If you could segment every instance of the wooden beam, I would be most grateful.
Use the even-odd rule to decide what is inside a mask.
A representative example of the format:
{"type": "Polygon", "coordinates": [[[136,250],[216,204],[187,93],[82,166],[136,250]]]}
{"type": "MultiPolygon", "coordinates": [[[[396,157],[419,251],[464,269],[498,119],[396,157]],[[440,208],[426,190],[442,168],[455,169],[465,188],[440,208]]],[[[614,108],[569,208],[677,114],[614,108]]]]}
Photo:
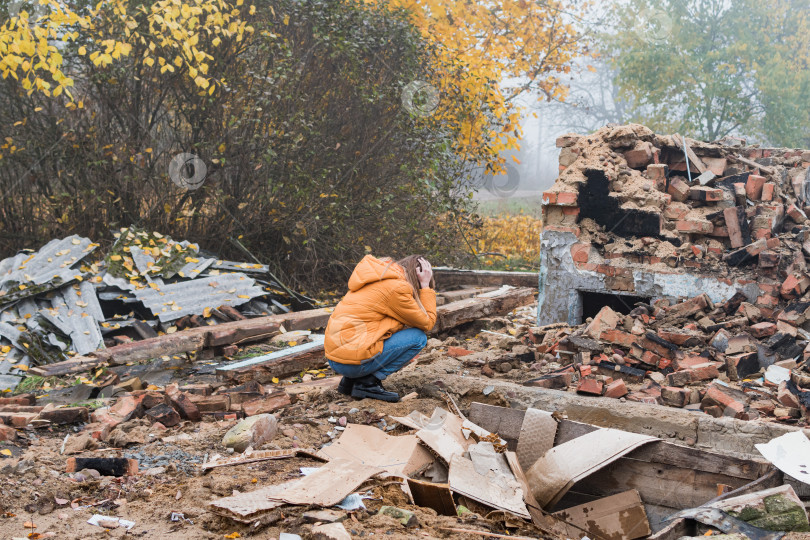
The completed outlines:
{"type": "MultiPolygon", "coordinates": [[[[78,373],[100,365],[117,365],[146,360],[167,355],[182,354],[216,346],[262,340],[277,334],[282,326],[286,331],[299,330],[313,330],[325,327],[334,308],[323,308],[231,322],[213,326],[203,326],[144,340],[132,342],[96,351],[87,356],[78,356],[62,362],[30,368],[30,373],[46,377],[78,373]]],[[[437,323],[430,333],[434,334],[483,317],[505,314],[514,309],[533,302],[536,290],[528,288],[510,290],[499,296],[480,298],[470,298],[437,307],[437,323]]]]}
{"type": "Polygon", "coordinates": [[[762,165],[756,162],[743,157],[740,155],[732,155],[728,158],[757,169],[770,175],[775,175],[776,173],[774,169],[768,166],[762,165]]]}
{"type": "Polygon", "coordinates": [[[485,287],[499,287],[505,285],[538,289],[539,277],[538,272],[517,272],[499,271],[467,270],[441,267],[433,269],[437,285],[443,289],[468,286],[485,287]]]}
{"type": "Polygon", "coordinates": [[[681,151],[685,150],[691,164],[692,162],[698,170],[700,174],[705,173],[708,169],[706,165],[694,152],[691,148],[686,142],[685,138],[678,135],[672,135],[673,140],[679,145],[681,151]]]}
{"type": "Polygon", "coordinates": [[[536,289],[525,288],[511,290],[499,296],[483,298],[472,298],[450,303],[437,308],[437,322],[430,334],[435,334],[481,318],[498,315],[504,315],[517,308],[531,303],[535,300],[536,289]]]}

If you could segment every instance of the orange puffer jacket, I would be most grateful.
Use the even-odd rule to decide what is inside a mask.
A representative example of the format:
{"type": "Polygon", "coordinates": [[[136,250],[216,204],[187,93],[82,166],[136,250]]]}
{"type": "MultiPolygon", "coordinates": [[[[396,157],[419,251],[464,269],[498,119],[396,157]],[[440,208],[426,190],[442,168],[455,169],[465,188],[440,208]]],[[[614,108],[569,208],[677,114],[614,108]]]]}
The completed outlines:
{"type": "Polygon", "coordinates": [[[417,328],[426,332],[432,329],[436,321],[436,293],[430,288],[421,289],[419,293],[425,312],[420,308],[413,296],[413,290],[405,276],[404,269],[395,263],[378,259],[367,254],[353,271],[349,281],[349,291],[336,307],[329,320],[325,334],[325,352],[327,358],[338,363],[359,365],[382,351],[383,341],[394,333],[407,327],[417,328]]]}

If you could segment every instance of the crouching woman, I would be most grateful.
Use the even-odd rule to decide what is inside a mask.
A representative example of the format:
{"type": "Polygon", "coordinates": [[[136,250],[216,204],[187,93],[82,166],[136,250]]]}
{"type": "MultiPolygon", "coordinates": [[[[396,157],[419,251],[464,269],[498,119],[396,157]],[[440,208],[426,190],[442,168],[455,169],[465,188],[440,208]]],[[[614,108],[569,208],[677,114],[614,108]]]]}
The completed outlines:
{"type": "Polygon", "coordinates": [[[335,372],[343,376],[338,387],[341,393],[357,398],[370,398],[393,402],[399,401],[399,394],[384,389],[381,383],[390,375],[403,367],[423,349],[427,342],[426,332],[432,329],[436,321],[436,295],[433,289],[433,275],[430,263],[422,257],[413,255],[396,262],[390,259],[379,259],[367,254],[355,268],[349,280],[349,291],[336,307],[329,320],[325,334],[325,353],[330,365],[335,372]]]}

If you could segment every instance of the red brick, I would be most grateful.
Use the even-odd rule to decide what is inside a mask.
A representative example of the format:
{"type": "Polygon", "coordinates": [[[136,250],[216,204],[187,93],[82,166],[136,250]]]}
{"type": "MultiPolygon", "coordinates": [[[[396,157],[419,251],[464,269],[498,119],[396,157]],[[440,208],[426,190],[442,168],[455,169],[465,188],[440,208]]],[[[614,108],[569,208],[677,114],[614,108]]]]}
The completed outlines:
{"type": "Polygon", "coordinates": [[[0,442],[11,442],[16,440],[17,436],[16,430],[14,428],[0,423],[0,442]]]}
{"type": "Polygon", "coordinates": [[[457,358],[469,355],[469,354],[473,354],[474,351],[469,350],[459,347],[450,346],[447,351],[447,355],[454,358],[457,358]]]}
{"type": "Polygon", "coordinates": [[[755,324],[750,327],[750,334],[756,338],[762,338],[771,336],[776,333],[776,324],[766,321],[755,324]]]}
{"type": "Polygon", "coordinates": [[[82,432],[85,433],[89,433],[91,437],[95,439],[100,441],[104,441],[108,437],[111,430],[112,429],[109,424],[101,422],[94,422],[85,426],[82,432]]]}
{"type": "Polygon", "coordinates": [[[623,397],[628,394],[628,391],[625,383],[623,379],[617,379],[611,383],[606,386],[604,394],[607,397],[615,398],[617,399],[623,397]]]}
{"type": "Polygon", "coordinates": [[[805,275],[790,274],[781,285],[780,290],[781,296],[786,299],[791,299],[802,295],[810,285],[810,278],[805,275]]]}
{"type": "Polygon", "coordinates": [[[281,391],[258,399],[247,402],[242,404],[242,408],[246,416],[251,416],[266,413],[272,413],[293,404],[291,398],[286,392],[281,391]]]}
{"type": "Polygon", "coordinates": [[[189,394],[181,392],[171,399],[171,404],[178,412],[183,419],[191,421],[201,421],[201,414],[199,408],[190,399],[189,394]]]}
{"type": "Polygon", "coordinates": [[[625,347],[629,347],[636,343],[639,339],[639,337],[619,330],[608,330],[601,332],[599,339],[618,345],[625,347]]]}
{"type": "Polygon", "coordinates": [[[763,189],[766,179],[761,176],[752,174],[749,177],[745,185],[746,195],[749,199],[754,200],[761,200],[763,189]]]}
{"type": "Polygon", "coordinates": [[[86,407],[64,407],[62,408],[56,408],[42,411],[39,415],[40,419],[46,420],[54,424],[72,424],[76,423],[87,422],[90,413],[86,407]]]}
{"type": "Polygon", "coordinates": [[[625,152],[624,155],[626,161],[629,167],[634,168],[640,168],[645,167],[653,161],[653,148],[651,143],[647,142],[639,142],[634,149],[625,152]]]}
{"type": "Polygon", "coordinates": [[[135,396],[123,396],[116,401],[109,409],[109,413],[121,419],[122,422],[127,421],[133,418],[142,416],[143,412],[142,401],[144,396],[133,397],[135,396]]]}
{"type": "Polygon", "coordinates": [[[548,225],[543,227],[543,230],[547,231],[564,232],[571,233],[578,237],[579,237],[581,233],[581,229],[578,227],[569,227],[553,225],[548,225]]]}
{"type": "Polygon", "coordinates": [[[569,192],[559,192],[557,195],[557,200],[556,204],[562,206],[577,206],[577,200],[578,196],[577,193],[569,192]]]}
{"type": "Polygon", "coordinates": [[[648,179],[652,180],[657,190],[664,191],[666,186],[666,174],[667,166],[663,164],[649,164],[646,169],[648,179]]]}
{"type": "Polygon", "coordinates": [[[705,394],[702,400],[701,405],[704,410],[708,407],[719,407],[722,411],[722,416],[732,416],[737,417],[745,414],[745,404],[737,400],[730,395],[725,393],[717,385],[710,385],[707,389],[705,394]]]}
{"type": "Polygon", "coordinates": [[[680,232],[698,234],[708,234],[712,233],[714,226],[710,221],[694,219],[696,220],[682,220],[676,221],[676,230],[680,232]]]}
{"type": "Polygon", "coordinates": [[[763,185],[761,197],[761,201],[772,201],[773,199],[775,184],[768,182],[763,185]]]}
{"type": "Polygon", "coordinates": [[[689,199],[704,202],[718,202],[723,200],[723,191],[720,189],[704,187],[705,186],[694,186],[689,188],[688,195],[689,199]]]}
{"type": "Polygon", "coordinates": [[[693,383],[694,382],[719,378],[720,374],[718,368],[718,364],[713,362],[708,362],[704,364],[691,367],[689,370],[691,374],[693,383]]]}
{"type": "Polygon", "coordinates": [[[548,191],[543,193],[542,198],[544,204],[549,205],[555,205],[557,200],[557,193],[548,191]]]}
{"type": "Polygon", "coordinates": [[[723,213],[731,242],[731,246],[734,248],[741,248],[744,244],[740,226],[737,207],[724,209],[723,213]]]}
{"type": "Polygon", "coordinates": [[[577,263],[587,263],[589,259],[591,248],[591,244],[587,243],[577,243],[572,245],[571,249],[571,253],[573,261],[577,263]]]}
{"type": "Polygon", "coordinates": [[[537,387],[551,389],[562,389],[567,388],[573,383],[574,372],[570,372],[558,373],[545,376],[525,382],[523,386],[537,387]]]}
{"type": "Polygon", "coordinates": [[[162,424],[166,427],[172,427],[180,423],[181,418],[178,412],[170,406],[165,404],[161,404],[146,411],[146,416],[153,422],[158,422],[162,424]]]}
{"type": "Polygon", "coordinates": [[[805,213],[794,204],[792,204],[788,207],[787,212],[788,216],[796,223],[801,224],[805,223],[807,221],[807,217],[805,213]]]}
{"type": "Polygon", "coordinates": [[[602,382],[595,379],[586,378],[580,380],[577,386],[577,393],[580,393],[592,395],[602,395],[603,387],[604,386],[602,382]]]}
{"type": "Polygon", "coordinates": [[[664,208],[663,214],[665,218],[673,220],[681,220],[687,215],[689,211],[689,207],[684,204],[680,203],[673,203],[664,208]]]}
{"type": "Polygon", "coordinates": [[[36,403],[36,397],[32,394],[20,394],[19,396],[0,398],[0,406],[7,405],[34,406],[36,403]]]}
{"type": "Polygon", "coordinates": [[[213,387],[209,384],[194,384],[190,385],[186,385],[182,387],[179,387],[179,391],[187,392],[188,393],[197,395],[208,396],[213,393],[213,387]]]}
{"type": "Polygon", "coordinates": [[[778,390],[777,397],[777,401],[782,405],[786,407],[793,408],[800,408],[800,404],[797,396],[788,390],[785,383],[781,383],[778,390]]]}
{"type": "Polygon", "coordinates": [[[230,410],[230,397],[226,394],[216,394],[218,395],[206,396],[199,396],[189,395],[190,398],[198,408],[201,413],[224,412],[230,410]]]}
{"type": "Polygon", "coordinates": [[[691,389],[667,386],[661,388],[661,398],[663,403],[670,406],[682,408],[690,403],[691,389]]]}
{"type": "Polygon", "coordinates": [[[672,196],[673,201],[682,202],[687,199],[689,191],[689,185],[678,177],[674,176],[670,178],[670,184],[667,193],[672,196]]]}

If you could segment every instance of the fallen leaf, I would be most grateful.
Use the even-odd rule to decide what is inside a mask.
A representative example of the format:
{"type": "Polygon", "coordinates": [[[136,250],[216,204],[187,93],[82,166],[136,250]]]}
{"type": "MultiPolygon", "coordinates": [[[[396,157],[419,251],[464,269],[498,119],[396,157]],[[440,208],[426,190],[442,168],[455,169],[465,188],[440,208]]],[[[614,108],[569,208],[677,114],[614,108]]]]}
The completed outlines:
{"type": "Polygon", "coordinates": [[[2,449],[4,450],[0,450],[0,455],[11,457],[13,455],[11,450],[9,449],[2,449]]]}
{"type": "Polygon", "coordinates": [[[234,532],[230,534],[223,536],[227,539],[233,539],[240,538],[241,536],[238,532],[234,532]]]}

